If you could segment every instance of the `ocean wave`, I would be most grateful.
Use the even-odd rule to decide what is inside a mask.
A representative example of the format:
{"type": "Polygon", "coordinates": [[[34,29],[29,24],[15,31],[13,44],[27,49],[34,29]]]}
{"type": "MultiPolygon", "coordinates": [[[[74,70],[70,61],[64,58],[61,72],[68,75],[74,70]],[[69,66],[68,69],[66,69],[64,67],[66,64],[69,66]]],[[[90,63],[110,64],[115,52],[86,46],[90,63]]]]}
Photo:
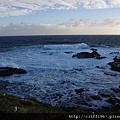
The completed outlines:
{"type": "Polygon", "coordinates": [[[0,67],[11,67],[16,68],[20,68],[20,66],[19,65],[15,63],[11,63],[7,61],[3,61],[0,63],[0,67]]]}
{"type": "Polygon", "coordinates": [[[65,44],[59,45],[44,45],[43,48],[45,50],[66,50],[71,49],[69,50],[73,49],[71,50],[76,49],[85,49],[90,47],[88,45],[84,43],[80,43],[80,44],[66,45],[65,44]]]}

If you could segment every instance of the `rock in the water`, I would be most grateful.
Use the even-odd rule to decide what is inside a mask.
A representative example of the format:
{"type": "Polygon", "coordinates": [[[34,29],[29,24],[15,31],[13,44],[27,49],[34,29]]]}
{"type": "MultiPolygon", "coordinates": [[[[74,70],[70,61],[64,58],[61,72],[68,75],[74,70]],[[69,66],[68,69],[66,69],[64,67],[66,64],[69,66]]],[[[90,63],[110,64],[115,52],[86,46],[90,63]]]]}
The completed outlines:
{"type": "Polygon", "coordinates": [[[81,58],[94,58],[94,55],[92,53],[86,52],[79,52],[81,53],[77,53],[77,54],[72,56],[74,59],[74,57],[81,58]]]}
{"type": "Polygon", "coordinates": [[[14,74],[26,74],[27,72],[23,69],[16,68],[8,67],[1,67],[0,70],[0,76],[10,76],[14,74]]]}
{"type": "Polygon", "coordinates": [[[110,65],[112,70],[119,71],[120,73],[120,57],[118,57],[117,56],[113,59],[114,61],[107,64],[110,65]]]}
{"type": "Polygon", "coordinates": [[[67,52],[65,52],[63,53],[70,54],[74,52],[71,51],[67,52]]]}
{"type": "Polygon", "coordinates": [[[105,98],[110,97],[111,97],[109,94],[105,93],[100,93],[100,96],[105,98]]]}
{"type": "Polygon", "coordinates": [[[106,69],[104,67],[96,66],[96,68],[102,69],[106,69]]]}
{"type": "Polygon", "coordinates": [[[76,94],[77,94],[81,93],[85,91],[84,88],[79,88],[81,89],[77,89],[75,90],[76,94]]]}
{"type": "Polygon", "coordinates": [[[90,97],[94,100],[102,100],[102,98],[101,97],[97,95],[94,95],[90,97]]]}
{"type": "Polygon", "coordinates": [[[81,58],[95,58],[101,60],[99,59],[103,59],[107,57],[102,57],[97,51],[96,49],[90,49],[93,50],[90,54],[90,52],[81,52],[76,54],[72,56],[72,58],[76,57],[80,59],[81,58]]]}
{"type": "Polygon", "coordinates": [[[15,74],[26,74],[27,72],[23,69],[18,68],[20,69],[17,68],[13,68],[14,75],[15,74]]]}
{"type": "Polygon", "coordinates": [[[98,50],[96,48],[92,48],[89,50],[96,51],[98,50]]]}
{"type": "Polygon", "coordinates": [[[4,67],[0,68],[0,76],[9,76],[13,75],[13,70],[7,67],[3,68],[4,67]]]}
{"type": "Polygon", "coordinates": [[[114,107],[116,104],[116,102],[114,98],[110,98],[106,101],[109,103],[113,105],[114,107]]]}
{"type": "Polygon", "coordinates": [[[120,93],[120,89],[116,88],[112,88],[110,89],[116,93],[120,93]]]}
{"type": "Polygon", "coordinates": [[[117,74],[109,72],[104,72],[105,75],[116,76],[117,76],[117,74]]]}
{"type": "Polygon", "coordinates": [[[113,60],[114,60],[114,62],[120,63],[120,57],[115,56],[113,60]]]}
{"type": "Polygon", "coordinates": [[[109,54],[119,54],[119,52],[112,52],[109,54]]]}

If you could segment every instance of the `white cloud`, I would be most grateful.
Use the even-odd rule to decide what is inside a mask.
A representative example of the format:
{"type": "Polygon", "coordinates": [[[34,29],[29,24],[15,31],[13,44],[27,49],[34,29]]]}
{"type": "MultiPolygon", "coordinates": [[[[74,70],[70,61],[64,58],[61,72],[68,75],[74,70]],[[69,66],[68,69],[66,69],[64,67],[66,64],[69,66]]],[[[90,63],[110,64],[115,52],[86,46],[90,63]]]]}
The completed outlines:
{"type": "Polygon", "coordinates": [[[110,19],[108,18],[104,20],[100,23],[97,23],[97,21],[92,22],[90,26],[93,27],[97,27],[95,26],[100,27],[113,27],[111,28],[116,27],[120,27],[120,21],[115,19],[110,19]]]}
{"type": "Polygon", "coordinates": [[[83,19],[77,20],[73,19],[69,19],[68,21],[58,25],[63,25],[67,27],[71,27],[69,26],[74,27],[83,27],[87,25],[89,20],[90,19],[83,19]]]}
{"type": "Polygon", "coordinates": [[[120,28],[120,21],[113,19],[106,19],[103,21],[104,22],[100,24],[103,26],[114,27],[118,26],[117,27],[119,26],[120,28]]]}
{"type": "Polygon", "coordinates": [[[46,10],[50,9],[63,10],[76,9],[83,8],[90,9],[107,8],[119,8],[120,6],[120,0],[0,0],[0,17],[9,16],[9,15],[12,16],[24,15],[29,13],[33,11],[40,10],[46,10]]]}
{"type": "Polygon", "coordinates": [[[116,33],[120,34],[120,22],[119,20],[111,19],[106,19],[98,23],[98,22],[90,20],[91,19],[83,19],[77,20],[73,19],[69,19],[69,20],[63,23],[59,24],[33,24],[22,22],[18,24],[14,24],[12,23],[8,25],[1,25],[0,28],[0,35],[6,36],[13,35],[50,35],[61,34],[59,35],[68,34],[116,34],[116,33]]]}

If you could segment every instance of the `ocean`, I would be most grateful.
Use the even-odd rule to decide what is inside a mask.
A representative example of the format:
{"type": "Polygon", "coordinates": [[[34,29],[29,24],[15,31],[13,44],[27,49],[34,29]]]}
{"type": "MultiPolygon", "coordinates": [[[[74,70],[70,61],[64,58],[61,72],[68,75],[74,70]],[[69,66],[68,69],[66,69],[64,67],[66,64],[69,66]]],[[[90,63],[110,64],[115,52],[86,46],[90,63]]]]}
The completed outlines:
{"type": "Polygon", "coordinates": [[[50,36],[0,36],[0,67],[15,67],[25,69],[27,72],[27,74],[21,75],[16,75],[5,77],[0,77],[0,81],[7,81],[11,83],[5,88],[7,89],[0,90],[0,92],[8,93],[14,95],[22,97],[22,98],[27,97],[34,97],[40,101],[49,103],[55,106],[60,106],[68,108],[69,107],[76,107],[74,108],[82,107],[88,109],[93,109],[95,110],[110,107],[114,105],[108,99],[115,98],[120,99],[120,93],[113,90],[114,89],[119,89],[120,85],[120,72],[114,71],[111,70],[109,64],[107,63],[112,62],[115,56],[120,56],[120,36],[118,35],[60,35],[50,36]],[[99,60],[94,58],[83,58],[85,59],[72,58],[73,55],[82,52],[92,52],[90,48],[94,48],[98,50],[97,52],[102,56],[104,56],[107,58],[99,60]]]}

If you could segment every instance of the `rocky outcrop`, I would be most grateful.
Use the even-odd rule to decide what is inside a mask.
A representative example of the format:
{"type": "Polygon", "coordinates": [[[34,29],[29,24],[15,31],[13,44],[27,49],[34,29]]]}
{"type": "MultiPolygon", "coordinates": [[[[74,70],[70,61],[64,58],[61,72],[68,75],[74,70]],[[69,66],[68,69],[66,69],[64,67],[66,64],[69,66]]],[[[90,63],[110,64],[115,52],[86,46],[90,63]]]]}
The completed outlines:
{"type": "Polygon", "coordinates": [[[109,54],[120,54],[119,52],[112,52],[109,54]]]}
{"type": "Polygon", "coordinates": [[[106,75],[113,76],[117,76],[117,74],[110,72],[106,72],[104,71],[105,76],[106,75]]]}
{"type": "Polygon", "coordinates": [[[113,59],[114,61],[107,64],[110,65],[112,70],[119,71],[120,73],[120,57],[118,57],[117,56],[113,59]]]}
{"type": "Polygon", "coordinates": [[[0,70],[0,76],[10,76],[14,74],[26,74],[28,72],[23,69],[18,68],[6,67],[1,67],[0,70]]]}
{"type": "Polygon", "coordinates": [[[72,56],[72,58],[76,57],[80,59],[81,58],[94,58],[94,55],[88,52],[82,52],[78,53],[72,56]]]}
{"type": "Polygon", "coordinates": [[[110,89],[116,93],[120,93],[120,89],[118,88],[112,88],[110,89]]]}
{"type": "Polygon", "coordinates": [[[77,94],[81,93],[85,91],[84,88],[79,88],[81,89],[77,89],[75,90],[76,94],[77,94]]]}
{"type": "Polygon", "coordinates": [[[90,97],[94,100],[101,100],[103,99],[99,96],[97,95],[93,95],[90,97]]]}
{"type": "Polygon", "coordinates": [[[63,52],[67,54],[72,54],[74,52],[70,51],[68,52],[63,52]]]}
{"type": "Polygon", "coordinates": [[[90,49],[92,50],[91,54],[90,52],[81,52],[76,54],[72,56],[72,58],[76,57],[80,59],[83,58],[95,58],[100,60],[101,59],[105,58],[107,57],[102,57],[97,51],[97,49],[90,49]]]}

